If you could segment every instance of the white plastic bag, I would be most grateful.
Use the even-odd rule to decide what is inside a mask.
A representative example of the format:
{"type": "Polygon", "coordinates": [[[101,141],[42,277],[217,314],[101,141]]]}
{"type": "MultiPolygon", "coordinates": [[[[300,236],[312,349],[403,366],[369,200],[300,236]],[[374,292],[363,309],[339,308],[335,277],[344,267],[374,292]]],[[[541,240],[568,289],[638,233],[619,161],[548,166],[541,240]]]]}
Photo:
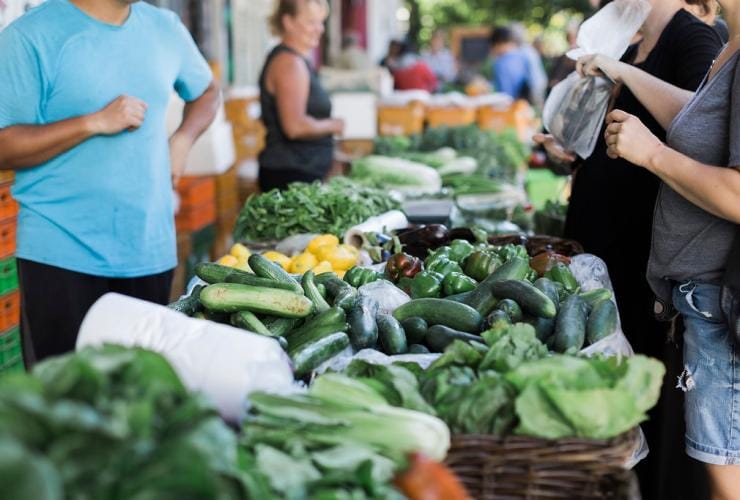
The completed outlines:
{"type": "Polygon", "coordinates": [[[372,300],[378,304],[378,314],[391,314],[399,307],[411,301],[411,298],[403,291],[390,282],[385,280],[379,280],[362,286],[358,289],[360,296],[372,300]]]}
{"type": "MultiPolygon", "coordinates": [[[[554,87],[544,106],[543,113],[543,120],[545,127],[558,141],[562,146],[584,158],[588,158],[593,153],[608,107],[612,92],[613,84],[609,79],[598,77],[581,77],[575,72],[554,87]]],[[[579,31],[577,39],[578,48],[569,52],[568,56],[574,60],[589,54],[601,54],[618,60],[627,49],[632,39],[644,22],[650,12],[651,6],[646,0],[616,0],[606,6],[582,25],[579,31]]]]}

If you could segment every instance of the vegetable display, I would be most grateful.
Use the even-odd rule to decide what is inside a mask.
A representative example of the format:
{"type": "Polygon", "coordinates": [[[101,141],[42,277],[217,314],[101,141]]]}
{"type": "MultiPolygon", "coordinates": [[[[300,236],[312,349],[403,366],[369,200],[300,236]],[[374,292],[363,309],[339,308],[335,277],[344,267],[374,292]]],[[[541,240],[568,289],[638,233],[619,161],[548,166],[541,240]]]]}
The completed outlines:
{"type": "Polygon", "coordinates": [[[345,178],[336,178],[325,184],[318,182],[312,184],[294,183],[284,190],[275,190],[259,195],[254,195],[247,200],[239,215],[234,230],[234,238],[238,241],[265,241],[280,240],[288,236],[308,233],[342,235],[350,228],[365,221],[369,218],[401,207],[398,202],[383,191],[359,185],[345,178]]]}

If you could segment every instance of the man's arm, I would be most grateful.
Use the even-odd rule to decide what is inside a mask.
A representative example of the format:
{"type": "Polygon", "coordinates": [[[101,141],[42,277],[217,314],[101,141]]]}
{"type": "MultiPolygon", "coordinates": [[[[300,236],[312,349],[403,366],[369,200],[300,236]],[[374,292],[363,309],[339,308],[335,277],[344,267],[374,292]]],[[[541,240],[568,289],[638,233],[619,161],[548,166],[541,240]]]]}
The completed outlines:
{"type": "Polygon", "coordinates": [[[95,113],[44,125],[16,125],[0,129],[0,170],[20,169],[38,166],[73,148],[92,137],[99,135],[113,135],[128,130],[134,130],[140,127],[143,122],[147,106],[142,100],[122,95],[100,111],[95,113]]]}
{"type": "Polygon", "coordinates": [[[216,82],[212,81],[204,93],[198,98],[186,104],[181,125],[170,139],[170,153],[172,169],[173,182],[177,182],[184,171],[188,155],[195,142],[211,124],[214,119],[221,104],[220,89],[216,82]]]}

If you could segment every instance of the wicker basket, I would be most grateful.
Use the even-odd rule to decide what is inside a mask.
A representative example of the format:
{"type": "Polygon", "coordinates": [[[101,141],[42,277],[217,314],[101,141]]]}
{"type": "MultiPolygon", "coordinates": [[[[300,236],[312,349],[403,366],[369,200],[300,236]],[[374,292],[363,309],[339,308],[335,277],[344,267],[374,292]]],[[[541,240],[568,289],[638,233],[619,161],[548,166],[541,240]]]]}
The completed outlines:
{"type": "Polygon", "coordinates": [[[522,437],[499,438],[482,435],[454,435],[446,463],[461,481],[473,499],[480,500],[581,499],[621,499],[634,498],[632,480],[633,474],[624,467],[639,442],[639,435],[636,430],[609,441],[574,439],[551,441],[522,437]]]}
{"type": "Polygon", "coordinates": [[[567,256],[574,256],[585,252],[581,244],[575,241],[551,236],[534,236],[528,237],[521,234],[491,236],[488,242],[493,245],[503,246],[509,244],[521,244],[525,245],[530,255],[534,256],[549,249],[554,251],[559,254],[567,256]]]}

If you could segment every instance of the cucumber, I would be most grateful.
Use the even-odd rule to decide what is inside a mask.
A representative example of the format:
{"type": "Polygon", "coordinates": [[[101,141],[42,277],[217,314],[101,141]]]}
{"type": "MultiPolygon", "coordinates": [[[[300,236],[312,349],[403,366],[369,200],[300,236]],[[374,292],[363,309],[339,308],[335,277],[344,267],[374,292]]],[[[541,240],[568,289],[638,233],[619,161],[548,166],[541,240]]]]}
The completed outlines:
{"type": "Polygon", "coordinates": [[[209,285],[201,292],[200,299],[202,304],[211,311],[230,313],[246,310],[253,312],[288,318],[302,318],[310,315],[313,309],[313,304],[307,297],[285,290],[256,287],[245,285],[224,283],[209,285]]]}
{"type": "Polygon", "coordinates": [[[347,331],[346,314],[341,308],[332,308],[313,317],[300,327],[284,334],[287,339],[291,349],[296,348],[305,343],[312,342],[328,334],[347,331]]]}
{"type": "Polygon", "coordinates": [[[546,278],[540,278],[534,282],[534,286],[539,290],[549,297],[558,310],[561,302],[560,295],[558,291],[558,287],[550,279],[546,278]]]}
{"type": "Polygon", "coordinates": [[[261,255],[257,254],[253,254],[248,258],[248,264],[258,277],[266,278],[289,285],[293,286],[296,293],[303,293],[302,286],[294,279],[280,266],[270,261],[261,255]]]}
{"type": "Polygon", "coordinates": [[[577,295],[572,295],[561,305],[561,309],[556,321],[555,332],[551,340],[552,348],[559,353],[575,353],[579,351],[583,348],[585,342],[588,307],[586,303],[577,295]]]}
{"type": "Polygon", "coordinates": [[[409,346],[408,353],[411,354],[430,354],[429,350],[426,346],[418,344],[413,344],[409,346]]]}
{"type": "Polygon", "coordinates": [[[491,287],[493,295],[500,299],[511,299],[521,306],[523,311],[533,316],[547,318],[555,318],[557,314],[557,310],[555,305],[551,299],[533,285],[527,281],[521,280],[507,280],[495,283],[491,287]]]}
{"type": "Polygon", "coordinates": [[[201,304],[199,299],[201,291],[207,286],[204,285],[198,285],[193,288],[190,295],[168,305],[167,307],[173,310],[184,314],[191,317],[201,309],[201,304]]]}
{"type": "Polygon", "coordinates": [[[393,316],[385,314],[379,314],[376,318],[378,333],[381,347],[386,354],[392,355],[403,354],[407,352],[408,348],[406,335],[400,323],[393,316]]]}
{"type": "Polygon", "coordinates": [[[598,303],[605,300],[611,300],[613,295],[611,291],[607,289],[602,288],[598,288],[587,292],[583,292],[578,295],[590,306],[593,307],[598,303]]]}
{"type": "MultiPolygon", "coordinates": [[[[227,275],[223,282],[267,288],[272,288],[286,290],[298,293],[298,291],[295,285],[291,285],[265,278],[261,278],[248,273],[246,273],[236,270],[237,272],[227,275]]],[[[301,288],[301,294],[303,293],[301,288]]]]}
{"type": "Polygon", "coordinates": [[[375,347],[378,341],[378,326],[375,317],[377,313],[377,305],[366,300],[359,300],[350,310],[347,315],[347,319],[350,330],[350,340],[353,347],[357,350],[375,347]]]}
{"type": "Polygon", "coordinates": [[[463,293],[452,295],[445,297],[446,300],[449,300],[461,303],[465,303],[469,296],[472,292],[463,292],[463,293]]]}
{"type": "Polygon", "coordinates": [[[486,310],[487,304],[490,304],[492,293],[491,288],[493,284],[506,280],[523,280],[526,276],[530,269],[528,260],[518,257],[514,257],[497,269],[477,286],[466,299],[464,303],[470,306],[481,314],[485,314],[491,311],[486,310]]]}
{"type": "Polygon", "coordinates": [[[320,313],[329,310],[330,306],[321,294],[316,285],[314,279],[315,277],[313,271],[308,271],[303,275],[302,282],[302,287],[305,294],[313,303],[316,311],[320,313]]]}
{"type": "Polygon", "coordinates": [[[393,315],[397,320],[402,321],[414,317],[422,318],[430,325],[441,325],[465,332],[472,333],[480,332],[482,325],[482,318],[479,312],[467,305],[443,299],[426,298],[413,300],[401,306],[394,311],[393,315]]]}
{"type": "Polygon", "coordinates": [[[599,301],[594,305],[588,318],[586,329],[586,337],[589,344],[593,344],[615,332],[617,325],[617,318],[618,316],[616,304],[610,299],[599,301]]]}
{"type": "Polygon", "coordinates": [[[258,334],[268,336],[273,336],[272,332],[265,326],[263,322],[258,319],[252,312],[246,311],[241,311],[231,315],[231,324],[236,327],[258,334]]]}
{"type": "Polygon", "coordinates": [[[294,370],[296,377],[302,377],[309,374],[323,363],[345,350],[350,344],[349,338],[346,333],[338,332],[321,338],[313,342],[307,343],[289,352],[289,354],[293,362],[294,370]]]}
{"type": "Polygon", "coordinates": [[[198,277],[209,284],[226,283],[234,283],[269,288],[277,288],[291,290],[298,293],[295,281],[292,285],[271,279],[260,277],[250,273],[222,265],[213,263],[198,263],[195,268],[195,272],[198,277]]]}
{"type": "Polygon", "coordinates": [[[283,337],[298,327],[301,322],[301,319],[287,318],[268,317],[263,319],[263,322],[273,335],[277,337],[283,337]]]}
{"type": "Polygon", "coordinates": [[[434,325],[428,330],[425,342],[428,348],[433,352],[442,352],[451,344],[456,340],[460,340],[468,342],[474,341],[480,343],[485,343],[482,337],[463,332],[441,325],[434,325]]]}
{"type": "MultiPolygon", "coordinates": [[[[225,282],[226,277],[238,270],[230,267],[214,263],[204,263],[197,263],[194,269],[196,275],[202,280],[209,284],[221,283],[225,282]]],[[[238,271],[245,274],[250,274],[243,271],[238,271]]]]}
{"type": "Polygon", "coordinates": [[[532,317],[525,317],[522,322],[529,324],[534,327],[537,337],[541,342],[546,343],[552,336],[555,329],[556,319],[551,319],[532,317]]]}
{"type": "Polygon", "coordinates": [[[355,306],[359,299],[358,290],[345,282],[337,276],[333,275],[321,283],[326,287],[328,295],[333,299],[333,305],[336,307],[340,307],[348,312],[355,306]]]}
{"type": "Polygon", "coordinates": [[[485,324],[486,328],[491,329],[496,328],[502,326],[508,326],[512,324],[511,316],[504,310],[500,310],[495,310],[487,316],[485,324]]]}
{"type": "Polygon", "coordinates": [[[405,332],[408,343],[422,344],[428,329],[428,324],[423,318],[413,317],[401,321],[401,325],[405,332]]]}
{"type": "Polygon", "coordinates": [[[517,302],[511,299],[504,299],[499,302],[495,309],[497,311],[502,311],[507,314],[511,323],[516,323],[521,321],[523,317],[523,313],[521,308],[517,302]]]}

